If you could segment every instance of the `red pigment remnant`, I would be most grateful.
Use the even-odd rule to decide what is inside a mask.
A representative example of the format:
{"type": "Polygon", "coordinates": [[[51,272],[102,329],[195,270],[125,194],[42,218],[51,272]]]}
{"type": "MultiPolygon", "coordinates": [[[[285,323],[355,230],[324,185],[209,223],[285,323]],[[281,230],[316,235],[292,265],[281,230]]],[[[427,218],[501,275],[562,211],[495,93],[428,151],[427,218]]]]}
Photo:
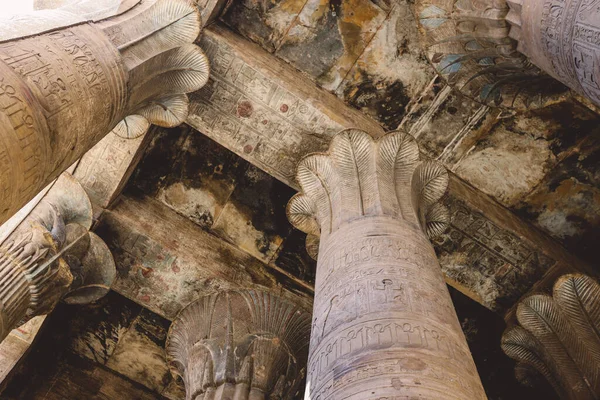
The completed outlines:
{"type": "Polygon", "coordinates": [[[243,118],[248,118],[252,115],[253,111],[253,107],[251,103],[246,100],[241,102],[238,105],[237,112],[238,116],[242,117],[243,118]]]}
{"type": "Polygon", "coordinates": [[[180,272],[180,267],[176,264],[178,263],[174,263],[172,266],[172,271],[176,273],[180,272]]]}
{"type": "Polygon", "coordinates": [[[289,109],[288,105],[286,104],[282,104],[280,108],[280,110],[282,113],[286,113],[289,109]]]}
{"type": "Polygon", "coordinates": [[[262,123],[263,125],[267,125],[268,123],[268,119],[267,121],[266,119],[262,121],[262,123]]]}
{"type": "Polygon", "coordinates": [[[253,150],[253,146],[249,144],[245,145],[243,149],[244,151],[244,153],[248,154],[252,152],[253,150]]]}
{"type": "Polygon", "coordinates": [[[141,297],[140,295],[140,300],[145,302],[149,302],[151,299],[149,295],[142,295],[141,297]]]}
{"type": "Polygon", "coordinates": [[[142,275],[145,277],[147,277],[151,275],[153,271],[151,268],[143,267],[142,268],[142,275]]]}

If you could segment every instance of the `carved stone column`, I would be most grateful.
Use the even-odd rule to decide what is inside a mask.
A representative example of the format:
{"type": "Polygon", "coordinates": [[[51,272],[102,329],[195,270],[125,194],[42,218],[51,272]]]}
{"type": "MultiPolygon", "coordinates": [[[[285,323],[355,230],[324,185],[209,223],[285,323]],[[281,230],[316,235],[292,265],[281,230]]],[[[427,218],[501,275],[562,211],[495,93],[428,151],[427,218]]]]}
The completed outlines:
{"type": "Polygon", "coordinates": [[[600,11],[596,2],[580,0],[507,0],[511,10],[506,18],[511,25],[510,37],[518,41],[518,50],[527,56],[529,60],[547,73],[600,106],[600,11]]]}
{"type": "MultiPolygon", "coordinates": [[[[523,54],[517,50],[518,43],[510,37],[510,25],[506,18],[510,8],[505,0],[463,0],[457,1],[435,0],[416,0],[415,7],[419,23],[419,28],[425,53],[439,75],[447,80],[448,84],[465,95],[487,105],[522,109],[543,107],[562,98],[566,88],[544,73],[523,54]]],[[[530,0],[531,4],[539,0],[530,0]]]]}
{"type": "Polygon", "coordinates": [[[97,300],[108,292],[116,274],[115,264],[109,249],[103,241],[89,230],[92,223],[92,206],[84,190],[78,182],[65,173],[58,180],[50,191],[25,220],[0,247],[0,341],[4,339],[10,331],[35,316],[49,313],[61,299],[71,304],[82,304],[97,300]]]}
{"type": "Polygon", "coordinates": [[[437,203],[445,192],[448,182],[447,171],[437,163],[420,161],[418,145],[413,138],[402,132],[393,132],[376,141],[363,131],[346,130],[334,137],[327,154],[309,155],[298,166],[297,179],[303,190],[288,203],[288,216],[293,225],[309,234],[306,245],[313,254],[318,245],[318,261],[306,392],[309,399],[370,399],[393,398],[446,399],[482,399],[486,398],[454,309],[433,248],[427,237],[442,232],[448,221],[447,211],[437,203]]]}
{"type": "Polygon", "coordinates": [[[239,291],[221,292],[203,297],[187,306],[174,321],[169,331],[166,347],[167,357],[174,373],[182,377],[186,388],[186,400],[231,400],[297,399],[298,388],[304,377],[310,330],[310,314],[286,300],[270,293],[258,290],[241,290],[239,291]]]}
{"type": "Polygon", "coordinates": [[[539,294],[527,297],[517,305],[517,319],[519,324],[507,330],[502,337],[502,348],[506,354],[517,361],[516,374],[518,379],[525,383],[535,381],[535,375],[540,375],[551,384],[561,399],[579,400],[598,399],[600,395],[600,285],[590,277],[579,274],[561,276],[554,285],[552,296],[539,294]]]}
{"type": "Polygon", "coordinates": [[[490,105],[520,108],[537,108],[559,100],[565,91],[563,86],[551,81],[550,76],[599,105],[600,105],[600,12],[594,2],[579,0],[466,0],[455,1],[434,0],[416,0],[416,9],[426,54],[436,70],[448,83],[467,96],[490,105]]]}
{"type": "Polygon", "coordinates": [[[208,62],[201,50],[192,44],[200,32],[199,11],[192,0],[143,0],[139,3],[128,2],[118,10],[118,14],[107,19],[75,14],[66,9],[40,11],[0,22],[0,225],[44,187],[114,128],[116,133],[129,137],[140,135],[153,123],[163,126],[174,126],[183,122],[187,114],[187,93],[203,87],[208,77],[208,62]]]}

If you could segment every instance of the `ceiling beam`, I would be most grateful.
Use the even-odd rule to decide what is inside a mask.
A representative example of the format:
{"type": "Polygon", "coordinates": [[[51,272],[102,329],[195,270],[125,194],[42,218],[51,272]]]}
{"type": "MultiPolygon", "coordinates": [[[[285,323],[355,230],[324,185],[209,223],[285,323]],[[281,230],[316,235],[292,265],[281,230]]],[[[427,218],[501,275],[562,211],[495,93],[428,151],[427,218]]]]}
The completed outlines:
{"type": "MultiPolygon", "coordinates": [[[[308,77],[276,57],[219,24],[206,28],[199,44],[206,52],[211,64],[212,77],[205,87],[190,95],[190,112],[186,123],[291,187],[298,188],[294,178],[296,166],[301,158],[312,152],[326,150],[332,136],[344,128],[360,128],[375,137],[383,136],[384,130],[378,123],[344,103],[334,95],[317,87],[308,77]]],[[[435,246],[448,283],[476,301],[495,311],[504,312],[518,299],[545,276],[576,270],[592,273],[589,266],[566,251],[560,244],[522,220],[488,196],[475,189],[452,173],[451,184],[445,203],[450,209],[453,219],[450,229],[436,241],[435,246]]]]}

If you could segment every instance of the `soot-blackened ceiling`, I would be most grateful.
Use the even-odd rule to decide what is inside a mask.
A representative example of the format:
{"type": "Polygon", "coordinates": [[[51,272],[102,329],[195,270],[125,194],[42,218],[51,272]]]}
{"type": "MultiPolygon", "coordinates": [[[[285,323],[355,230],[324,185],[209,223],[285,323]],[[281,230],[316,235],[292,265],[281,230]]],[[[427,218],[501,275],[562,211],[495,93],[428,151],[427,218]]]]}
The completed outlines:
{"type": "Polygon", "coordinates": [[[600,138],[598,114],[572,98],[539,110],[515,114],[507,110],[490,109],[448,90],[442,82],[435,80],[433,70],[423,55],[412,1],[361,1],[347,0],[325,1],[302,0],[260,1],[232,1],[221,20],[227,26],[298,69],[321,87],[335,94],[347,104],[358,109],[390,130],[403,126],[418,138],[427,154],[442,161],[461,178],[554,237],[575,254],[593,263],[595,258],[594,245],[600,235],[600,138]]]}

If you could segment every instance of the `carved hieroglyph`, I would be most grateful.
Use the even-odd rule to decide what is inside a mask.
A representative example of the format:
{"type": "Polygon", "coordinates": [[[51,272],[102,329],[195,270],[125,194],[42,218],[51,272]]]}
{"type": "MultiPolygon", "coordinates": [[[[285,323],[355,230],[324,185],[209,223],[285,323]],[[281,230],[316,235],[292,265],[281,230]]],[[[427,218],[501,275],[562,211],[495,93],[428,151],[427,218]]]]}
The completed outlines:
{"type": "Polygon", "coordinates": [[[524,54],[536,65],[566,85],[600,105],[600,9],[597,1],[583,0],[532,0],[528,1],[518,0],[508,0],[511,10],[507,17],[511,25],[510,36],[518,41],[518,50],[524,54]]]}
{"type": "Polygon", "coordinates": [[[310,314],[290,302],[268,292],[258,290],[222,291],[203,297],[187,306],[177,317],[170,328],[166,346],[167,356],[174,373],[182,377],[186,387],[186,400],[252,400],[273,399],[294,400],[305,373],[310,331],[310,314]]]}
{"type": "Polygon", "coordinates": [[[113,258],[106,244],[89,230],[92,223],[92,206],[83,188],[66,172],[57,181],[48,193],[23,222],[0,247],[0,341],[6,337],[10,331],[35,316],[49,313],[61,298],[68,303],[79,304],[95,301],[107,293],[116,275],[116,270],[113,258]]]}
{"type": "Polygon", "coordinates": [[[571,274],[560,277],[554,286],[552,295],[532,295],[521,301],[517,308],[517,317],[519,324],[507,330],[502,337],[502,348],[506,354],[518,362],[516,370],[518,378],[527,382],[532,373],[540,374],[552,385],[561,399],[580,400],[597,399],[600,395],[600,285],[590,277],[579,274],[571,274]]]}
{"type": "Polygon", "coordinates": [[[445,284],[435,253],[427,237],[439,234],[447,226],[448,214],[438,201],[444,194],[448,183],[447,171],[437,163],[420,161],[418,145],[411,136],[400,131],[391,133],[376,141],[360,130],[346,130],[334,137],[327,154],[311,154],[300,163],[296,177],[303,190],[288,203],[288,216],[293,225],[308,233],[308,243],[314,248],[320,237],[306,394],[311,399],[370,399],[393,398],[478,399],[486,398],[445,284]]]}
{"type": "Polygon", "coordinates": [[[143,133],[151,123],[163,126],[176,126],[187,117],[188,101],[185,93],[201,88],[208,80],[208,62],[200,48],[192,44],[200,32],[199,10],[191,0],[145,0],[123,13],[105,20],[88,20],[62,9],[41,11],[0,22],[0,224],[7,219],[45,186],[114,128],[116,133],[126,137],[135,137],[143,133]]]}
{"type": "Polygon", "coordinates": [[[558,99],[566,89],[534,65],[522,54],[517,50],[517,42],[509,36],[510,26],[506,19],[509,8],[505,0],[463,0],[455,1],[433,0],[416,0],[416,10],[426,55],[440,76],[444,77],[450,85],[469,97],[489,105],[520,108],[538,108],[558,99]]]}

